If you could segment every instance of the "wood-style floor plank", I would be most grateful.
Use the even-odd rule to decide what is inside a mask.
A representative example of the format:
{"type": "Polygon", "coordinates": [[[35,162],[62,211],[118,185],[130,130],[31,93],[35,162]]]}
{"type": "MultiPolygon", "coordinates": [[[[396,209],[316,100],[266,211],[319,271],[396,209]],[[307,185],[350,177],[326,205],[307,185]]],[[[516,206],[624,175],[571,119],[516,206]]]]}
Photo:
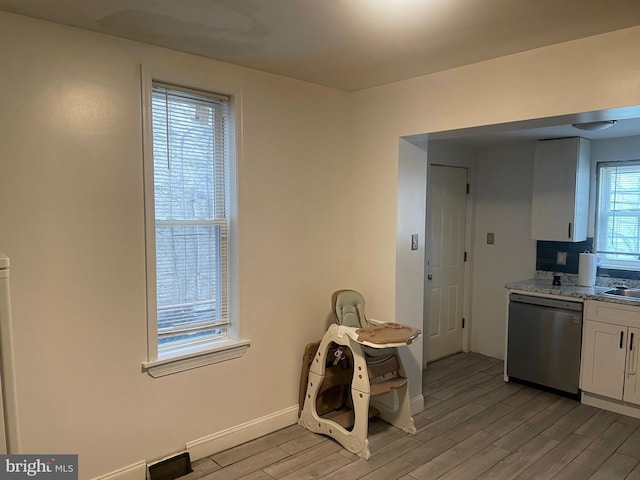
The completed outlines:
{"type": "MultiPolygon", "coordinates": [[[[552,478],[555,480],[586,480],[592,477],[594,470],[590,468],[575,462],[571,462],[563,468],[557,475],[552,478]]],[[[613,480],[612,478],[607,480],[613,480]]]]}
{"type": "Polygon", "coordinates": [[[302,435],[298,436],[287,442],[280,444],[279,447],[290,455],[294,455],[319,444],[326,440],[323,436],[318,435],[308,431],[307,431],[302,435]]]}
{"type": "Polygon", "coordinates": [[[598,410],[597,408],[585,405],[579,405],[544,431],[541,435],[560,441],[580,427],[592,417],[598,410]]]}
{"type": "Polygon", "coordinates": [[[640,429],[636,429],[625,441],[618,449],[618,452],[635,458],[640,460],[640,429]]]}
{"type": "Polygon", "coordinates": [[[277,477],[281,480],[290,480],[311,479],[320,478],[327,474],[332,472],[349,463],[348,459],[338,453],[333,453],[333,454],[317,460],[289,474],[282,477],[277,477]]]}
{"type": "MultiPolygon", "coordinates": [[[[394,460],[415,450],[420,449],[418,455],[421,456],[429,453],[424,452],[426,446],[409,435],[405,437],[390,443],[380,448],[368,461],[358,458],[346,465],[323,477],[323,480],[334,480],[359,479],[370,473],[375,471],[382,467],[391,464],[394,460]]],[[[451,444],[441,447],[444,449],[449,448],[451,444]]]]}
{"type": "Polygon", "coordinates": [[[490,445],[472,457],[468,459],[444,475],[440,477],[440,480],[455,480],[474,479],[486,471],[512,452],[502,449],[493,445],[490,445]]]}
{"type": "Polygon", "coordinates": [[[515,407],[502,403],[498,403],[482,410],[480,412],[442,434],[456,441],[460,442],[500,419],[513,411],[515,407]]]}
{"type": "Polygon", "coordinates": [[[626,477],[634,468],[639,463],[638,459],[618,453],[614,453],[605,461],[601,468],[599,468],[593,476],[589,477],[592,480],[601,480],[622,479],[626,477]]]}
{"type": "MultiPolygon", "coordinates": [[[[484,395],[476,401],[479,403],[486,406],[490,406],[498,402],[502,402],[524,388],[523,386],[515,383],[506,383],[503,381],[501,386],[493,390],[489,393],[484,395]]],[[[480,385],[479,388],[483,388],[480,385]]]]}
{"type": "Polygon", "coordinates": [[[510,480],[517,477],[517,476],[553,448],[558,445],[557,441],[540,436],[533,439],[492,467],[483,474],[478,477],[479,480],[510,480]]]}
{"type": "Polygon", "coordinates": [[[199,479],[204,476],[208,474],[218,470],[222,468],[219,464],[215,463],[211,458],[207,457],[199,460],[192,463],[193,472],[181,477],[181,480],[194,480],[199,479]]]}
{"type": "Polygon", "coordinates": [[[202,479],[207,480],[230,480],[243,479],[247,476],[279,461],[288,456],[287,453],[275,445],[274,447],[246,458],[214,472],[203,476],[202,479]]]}
{"type": "Polygon", "coordinates": [[[625,480],[640,480],[640,465],[638,465],[626,478],[625,480]]]}
{"type": "Polygon", "coordinates": [[[508,451],[513,452],[523,445],[537,436],[549,426],[561,418],[561,414],[550,410],[543,410],[495,442],[495,445],[508,451]]]}
{"type": "Polygon", "coordinates": [[[550,402],[540,395],[532,397],[530,401],[518,407],[514,410],[487,427],[484,429],[487,431],[495,434],[500,437],[512,431],[542,411],[548,406],[550,402]]]}
{"type": "Polygon", "coordinates": [[[379,419],[372,419],[369,425],[370,460],[366,461],[342,448],[335,440],[308,431],[296,424],[230,449],[193,462],[194,472],[179,480],[421,480],[462,480],[467,479],[490,480],[539,479],[558,480],[640,480],[640,420],[580,404],[576,401],[527,386],[503,381],[503,362],[476,354],[461,353],[430,364],[423,375],[424,410],[413,417],[418,434],[411,436],[379,419]]]}
{"type": "Polygon", "coordinates": [[[458,409],[474,400],[479,399],[486,394],[486,391],[476,387],[471,387],[470,389],[447,401],[443,401],[435,406],[424,410],[423,412],[429,419],[436,420],[458,409]]]}
{"type": "Polygon", "coordinates": [[[613,424],[618,416],[618,414],[603,410],[598,410],[591,418],[575,431],[577,434],[591,438],[596,439],[613,424]]]}
{"type": "Polygon", "coordinates": [[[594,469],[598,469],[633,432],[634,427],[615,422],[597,438],[574,460],[579,463],[594,469]]]}
{"type": "Polygon", "coordinates": [[[486,407],[474,403],[470,403],[446,415],[440,419],[436,420],[419,430],[416,436],[416,439],[425,442],[444,434],[472,417],[486,409],[486,407]]]}
{"type": "Polygon", "coordinates": [[[439,478],[478,453],[497,439],[495,435],[482,431],[480,431],[464,441],[457,444],[428,462],[409,473],[409,475],[419,480],[424,479],[430,480],[439,478]]]}
{"type": "Polygon", "coordinates": [[[557,474],[586,448],[592,443],[592,439],[576,434],[572,434],[566,438],[520,474],[516,479],[534,479],[538,480],[551,479],[557,474]]]}
{"type": "Polygon", "coordinates": [[[437,391],[430,394],[432,396],[441,400],[447,400],[469,389],[470,386],[474,386],[482,384],[491,379],[492,377],[481,372],[476,373],[476,374],[460,379],[437,391]]]}
{"type": "MultiPolygon", "coordinates": [[[[262,469],[265,472],[275,479],[283,478],[291,473],[299,470],[308,465],[332,455],[342,448],[340,445],[327,439],[326,441],[304,451],[297,455],[291,455],[262,469]]],[[[346,458],[343,461],[348,462],[346,458]]]]}
{"type": "Polygon", "coordinates": [[[364,476],[361,480],[390,480],[399,478],[412,471],[417,467],[441,454],[456,444],[449,439],[442,437],[437,437],[406,453],[396,458],[377,469],[364,476]]]}
{"type": "Polygon", "coordinates": [[[307,431],[298,425],[293,425],[272,433],[217,454],[210,456],[214,461],[223,467],[233,464],[239,461],[250,457],[258,453],[271,449],[275,445],[279,445],[300,436],[305,435],[307,431]]]}

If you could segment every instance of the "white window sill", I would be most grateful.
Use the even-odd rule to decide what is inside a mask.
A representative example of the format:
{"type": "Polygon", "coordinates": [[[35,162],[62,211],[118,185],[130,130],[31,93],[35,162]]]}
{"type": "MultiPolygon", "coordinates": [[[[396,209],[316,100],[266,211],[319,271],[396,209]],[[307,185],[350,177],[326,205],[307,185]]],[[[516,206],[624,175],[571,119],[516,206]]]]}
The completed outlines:
{"type": "Polygon", "coordinates": [[[181,355],[149,362],[143,362],[142,367],[151,377],[156,378],[197,368],[208,365],[238,358],[244,355],[251,344],[251,340],[223,340],[216,343],[215,347],[191,351],[181,355]]]}
{"type": "Polygon", "coordinates": [[[609,270],[615,270],[633,272],[640,272],[640,266],[634,265],[624,265],[606,264],[602,264],[598,263],[598,268],[609,270]]]}

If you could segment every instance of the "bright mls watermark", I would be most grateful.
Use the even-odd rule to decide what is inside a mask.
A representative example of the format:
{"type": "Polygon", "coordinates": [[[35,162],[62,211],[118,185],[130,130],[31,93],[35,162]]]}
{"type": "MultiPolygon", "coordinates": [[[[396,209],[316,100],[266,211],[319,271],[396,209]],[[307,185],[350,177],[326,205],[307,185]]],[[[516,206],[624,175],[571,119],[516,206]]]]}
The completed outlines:
{"type": "Polygon", "coordinates": [[[78,480],[78,455],[0,455],[0,480],[38,479],[57,480],[78,480]]]}

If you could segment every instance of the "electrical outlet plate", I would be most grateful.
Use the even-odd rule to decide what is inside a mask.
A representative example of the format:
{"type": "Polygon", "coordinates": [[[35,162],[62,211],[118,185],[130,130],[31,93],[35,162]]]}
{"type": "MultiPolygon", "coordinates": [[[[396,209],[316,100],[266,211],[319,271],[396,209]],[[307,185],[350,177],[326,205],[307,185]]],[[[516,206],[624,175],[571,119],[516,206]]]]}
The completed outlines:
{"type": "Polygon", "coordinates": [[[558,251],[557,253],[557,257],[556,264],[559,265],[566,265],[567,259],[567,252],[562,252],[558,251]]]}

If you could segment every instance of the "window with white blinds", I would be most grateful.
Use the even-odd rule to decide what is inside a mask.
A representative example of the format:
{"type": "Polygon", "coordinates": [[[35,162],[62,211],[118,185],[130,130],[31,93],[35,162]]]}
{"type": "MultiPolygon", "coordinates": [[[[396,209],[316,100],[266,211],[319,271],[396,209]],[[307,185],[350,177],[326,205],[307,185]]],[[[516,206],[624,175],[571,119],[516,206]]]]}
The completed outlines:
{"type": "Polygon", "coordinates": [[[151,97],[153,164],[153,196],[154,226],[150,234],[154,235],[155,254],[154,279],[147,280],[155,282],[155,310],[157,334],[157,358],[161,359],[180,354],[187,348],[207,345],[226,338],[229,325],[228,286],[229,204],[229,146],[228,121],[229,97],[153,81],[151,97]]]}
{"type": "Polygon", "coordinates": [[[599,163],[597,168],[598,178],[598,187],[596,217],[595,248],[601,266],[607,268],[629,270],[640,270],[640,161],[599,163]]]}

